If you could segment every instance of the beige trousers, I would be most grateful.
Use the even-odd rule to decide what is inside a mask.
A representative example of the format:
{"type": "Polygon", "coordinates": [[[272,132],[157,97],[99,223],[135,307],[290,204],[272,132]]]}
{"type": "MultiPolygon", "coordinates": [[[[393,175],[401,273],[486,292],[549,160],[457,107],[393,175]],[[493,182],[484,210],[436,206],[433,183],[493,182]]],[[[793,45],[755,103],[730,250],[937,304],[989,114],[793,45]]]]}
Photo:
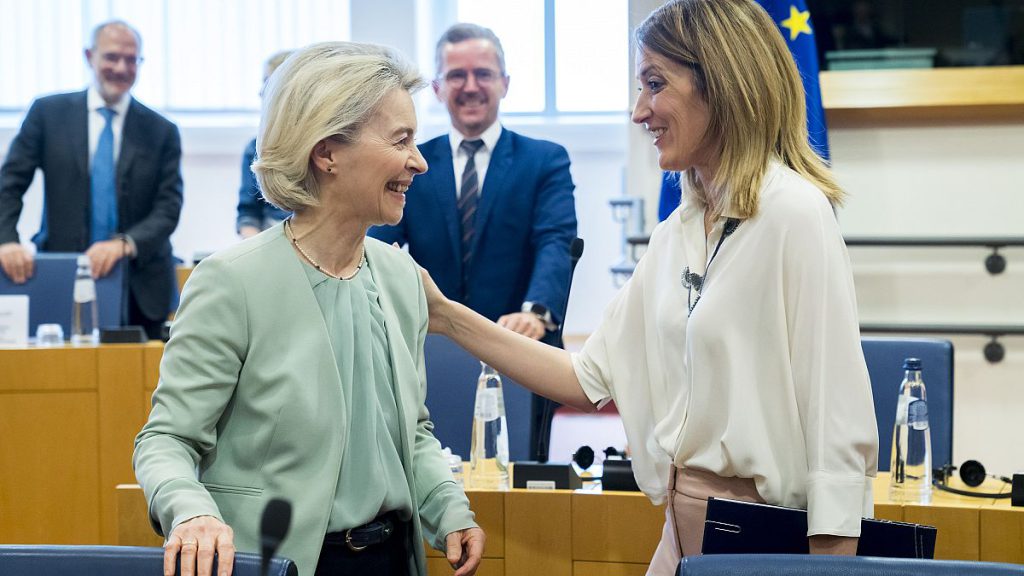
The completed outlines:
{"type": "Polygon", "coordinates": [[[646,576],[674,576],[682,557],[699,555],[701,551],[708,497],[716,497],[753,502],[765,502],[757,493],[754,480],[746,478],[725,478],[706,471],[673,467],[670,475],[666,508],[666,519],[661,540],[652,559],[646,576]]]}

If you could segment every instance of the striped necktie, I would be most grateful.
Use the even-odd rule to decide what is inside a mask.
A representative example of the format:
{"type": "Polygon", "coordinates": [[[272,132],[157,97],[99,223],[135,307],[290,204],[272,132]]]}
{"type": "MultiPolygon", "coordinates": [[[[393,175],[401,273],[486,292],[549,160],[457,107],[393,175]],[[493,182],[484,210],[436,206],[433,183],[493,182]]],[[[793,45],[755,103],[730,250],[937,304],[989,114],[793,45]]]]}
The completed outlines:
{"type": "Polygon", "coordinates": [[[106,119],[92,159],[91,178],[91,243],[107,240],[117,231],[118,219],[113,142],[112,119],[116,112],[110,108],[104,107],[97,110],[106,119]]]}
{"type": "Polygon", "coordinates": [[[461,180],[461,190],[458,202],[458,209],[460,220],[462,259],[463,301],[467,300],[469,295],[468,284],[469,272],[475,233],[475,217],[479,194],[479,181],[475,163],[475,154],[484,145],[483,140],[464,140],[460,145],[460,149],[466,153],[468,158],[461,180]]]}

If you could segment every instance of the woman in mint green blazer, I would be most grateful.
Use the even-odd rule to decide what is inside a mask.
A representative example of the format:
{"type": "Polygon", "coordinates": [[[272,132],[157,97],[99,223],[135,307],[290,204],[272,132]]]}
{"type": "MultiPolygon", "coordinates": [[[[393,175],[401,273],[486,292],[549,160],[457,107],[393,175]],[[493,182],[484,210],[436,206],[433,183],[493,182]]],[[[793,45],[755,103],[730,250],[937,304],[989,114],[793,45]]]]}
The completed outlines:
{"type": "Polygon", "coordinates": [[[295,216],[269,230],[203,260],[190,277],[164,354],[150,418],[136,439],[134,467],[148,500],[151,522],[166,539],[165,573],[172,574],[179,553],[184,576],[208,576],[214,552],[221,566],[230,568],[235,550],[259,551],[259,517],[269,498],[284,498],[292,504],[291,530],[278,553],[295,561],[302,576],[365,574],[426,576],[422,539],[446,553],[458,576],[474,575],[483,550],[484,534],[475,524],[465,495],[453,480],[426,410],[423,347],[428,321],[422,282],[416,265],[406,253],[364,236],[370,225],[397,223],[401,219],[408,185],[428,168],[414,143],[416,119],[410,93],[424,84],[414,69],[395,52],[379,46],[335,42],[312,45],[292,55],[268,80],[254,169],[266,199],[295,216]]]}

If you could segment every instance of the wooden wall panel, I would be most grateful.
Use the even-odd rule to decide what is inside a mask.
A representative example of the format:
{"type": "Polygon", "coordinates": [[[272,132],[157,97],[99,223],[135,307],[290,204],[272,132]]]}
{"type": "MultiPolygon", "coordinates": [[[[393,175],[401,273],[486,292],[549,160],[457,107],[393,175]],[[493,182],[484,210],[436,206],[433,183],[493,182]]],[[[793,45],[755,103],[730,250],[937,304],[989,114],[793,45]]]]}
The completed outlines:
{"type": "Polygon", "coordinates": [[[649,563],[661,537],[665,519],[664,506],[655,506],[645,497],[635,494],[610,492],[606,493],[576,493],[572,495],[573,559],[603,562],[632,563],[649,563]]]}
{"type": "MultiPolygon", "coordinates": [[[[504,560],[488,558],[484,558],[481,563],[476,573],[477,576],[505,576],[505,569],[504,560]]],[[[431,557],[427,559],[427,568],[429,576],[451,576],[453,570],[444,558],[436,557],[431,557]]]]}
{"type": "Polygon", "coordinates": [[[980,555],[980,539],[979,506],[953,504],[938,506],[915,505],[907,504],[904,508],[904,521],[934,526],[938,529],[936,544],[935,559],[979,560],[980,555]]]}
{"type": "Polygon", "coordinates": [[[98,459],[99,444],[97,394],[89,391],[74,391],[0,393],[0,542],[7,544],[97,544],[102,542],[100,531],[100,487],[98,459]]]}
{"type": "Polygon", "coordinates": [[[96,347],[66,347],[46,348],[9,349],[0,350],[0,392],[8,391],[83,390],[96,390],[96,347]]]}
{"type": "Polygon", "coordinates": [[[980,513],[980,560],[987,561],[1024,564],[1024,508],[1012,508],[1006,505],[1004,500],[994,508],[981,508],[980,513]]]}
{"type": "Polygon", "coordinates": [[[136,482],[131,459],[134,448],[134,438],[144,425],[142,388],[143,376],[143,352],[141,347],[136,345],[109,345],[98,349],[97,378],[99,389],[99,407],[98,422],[100,437],[99,463],[100,469],[100,502],[102,509],[101,537],[103,542],[113,542],[117,539],[116,498],[115,487],[119,484],[136,482]]]}
{"type": "Polygon", "coordinates": [[[640,564],[618,563],[597,562],[575,561],[573,567],[573,576],[646,576],[648,565],[647,563],[640,564]]]}
{"type": "Polygon", "coordinates": [[[148,508],[143,491],[138,484],[121,484],[116,487],[117,529],[117,536],[116,545],[121,546],[139,546],[162,547],[164,539],[152,529],[148,519],[148,508]]]}
{"type": "Polygon", "coordinates": [[[505,493],[505,565],[508,575],[572,576],[572,562],[571,493],[567,491],[539,491],[513,490],[505,493]]]}

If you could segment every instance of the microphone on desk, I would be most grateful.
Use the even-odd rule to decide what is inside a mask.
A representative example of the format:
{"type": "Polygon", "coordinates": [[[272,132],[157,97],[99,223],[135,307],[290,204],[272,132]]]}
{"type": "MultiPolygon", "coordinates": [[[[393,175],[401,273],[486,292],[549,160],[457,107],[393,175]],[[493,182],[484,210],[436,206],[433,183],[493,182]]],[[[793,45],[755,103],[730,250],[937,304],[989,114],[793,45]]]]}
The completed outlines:
{"type": "Polygon", "coordinates": [[[278,498],[274,498],[269,501],[264,509],[261,520],[260,529],[261,555],[261,576],[267,576],[271,560],[288,533],[290,526],[292,507],[288,501],[278,498]]]}
{"type": "MultiPolygon", "coordinates": [[[[576,237],[570,244],[570,259],[571,263],[566,294],[562,311],[562,318],[556,329],[554,342],[563,346],[562,337],[574,273],[575,268],[584,251],[584,242],[582,238],[576,237]]],[[[543,405],[542,410],[537,452],[539,462],[547,462],[551,421],[553,417],[552,410],[552,401],[546,400],[543,405]]]]}

